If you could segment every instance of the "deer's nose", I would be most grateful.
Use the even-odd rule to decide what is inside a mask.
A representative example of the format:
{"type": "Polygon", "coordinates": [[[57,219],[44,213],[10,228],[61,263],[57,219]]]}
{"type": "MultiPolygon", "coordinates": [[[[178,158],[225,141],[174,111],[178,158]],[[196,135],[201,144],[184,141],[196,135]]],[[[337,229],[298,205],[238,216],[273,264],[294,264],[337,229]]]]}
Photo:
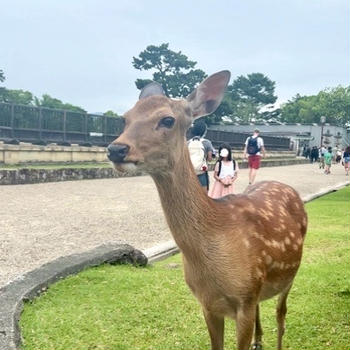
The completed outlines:
{"type": "Polygon", "coordinates": [[[128,153],[130,147],[124,144],[110,144],[107,148],[107,155],[109,159],[110,160],[114,162],[123,162],[124,159],[128,153]]]}

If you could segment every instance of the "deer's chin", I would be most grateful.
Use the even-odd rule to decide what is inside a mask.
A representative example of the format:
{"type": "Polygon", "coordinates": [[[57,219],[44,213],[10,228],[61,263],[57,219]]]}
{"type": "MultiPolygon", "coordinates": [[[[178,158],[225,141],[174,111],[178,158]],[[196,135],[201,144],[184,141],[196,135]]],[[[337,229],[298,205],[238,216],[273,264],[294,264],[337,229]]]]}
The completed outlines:
{"type": "Polygon", "coordinates": [[[133,162],[125,162],[121,163],[113,163],[114,166],[117,171],[122,172],[132,172],[138,170],[138,168],[137,163],[133,162]]]}

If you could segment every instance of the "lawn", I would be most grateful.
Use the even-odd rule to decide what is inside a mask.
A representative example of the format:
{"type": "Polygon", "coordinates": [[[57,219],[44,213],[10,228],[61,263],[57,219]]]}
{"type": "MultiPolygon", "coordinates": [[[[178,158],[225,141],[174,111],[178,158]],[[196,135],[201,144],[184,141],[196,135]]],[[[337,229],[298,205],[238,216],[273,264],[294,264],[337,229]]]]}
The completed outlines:
{"type": "MultiPolygon", "coordinates": [[[[25,350],[61,350],[74,349],[81,350],[102,349],[106,350],[153,349],[165,350],[182,349],[207,349],[211,346],[199,304],[191,294],[183,279],[181,256],[178,255],[145,268],[138,268],[131,266],[114,266],[106,265],[86,270],[75,276],[70,277],[51,286],[46,293],[33,301],[26,303],[20,322],[25,350]]],[[[350,257],[349,203],[350,195],[350,187],[341,190],[318,199],[306,205],[309,218],[309,225],[302,264],[289,297],[286,332],[284,338],[284,349],[297,350],[349,349],[350,327],[350,270],[347,265],[350,257]]],[[[262,323],[264,330],[264,350],[275,349],[276,339],[275,304],[276,299],[262,303],[261,310],[262,323]]],[[[234,322],[227,319],[225,333],[225,349],[235,348],[235,337],[234,322]]]]}

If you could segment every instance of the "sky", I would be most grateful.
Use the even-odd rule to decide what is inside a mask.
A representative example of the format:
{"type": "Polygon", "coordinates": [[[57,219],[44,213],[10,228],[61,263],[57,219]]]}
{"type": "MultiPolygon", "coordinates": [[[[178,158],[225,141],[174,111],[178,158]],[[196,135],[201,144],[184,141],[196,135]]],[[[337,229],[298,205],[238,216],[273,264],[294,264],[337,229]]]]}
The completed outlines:
{"type": "Polygon", "coordinates": [[[137,78],[152,78],[152,71],[138,71],[132,65],[132,59],[137,56],[149,45],[168,43],[171,50],[185,54],[189,59],[197,62],[196,68],[204,70],[208,75],[227,68],[232,73],[231,82],[239,76],[257,72],[262,73],[276,83],[275,93],[279,103],[286,102],[298,93],[302,95],[313,95],[326,88],[350,85],[350,2],[346,0],[180,0],[173,1],[147,0],[0,0],[0,67],[4,72],[6,79],[2,85],[10,89],[22,89],[30,91],[37,97],[48,94],[65,102],[80,106],[91,113],[104,112],[111,109],[121,115],[132,107],[137,100],[139,93],[134,83],[137,78]]]}

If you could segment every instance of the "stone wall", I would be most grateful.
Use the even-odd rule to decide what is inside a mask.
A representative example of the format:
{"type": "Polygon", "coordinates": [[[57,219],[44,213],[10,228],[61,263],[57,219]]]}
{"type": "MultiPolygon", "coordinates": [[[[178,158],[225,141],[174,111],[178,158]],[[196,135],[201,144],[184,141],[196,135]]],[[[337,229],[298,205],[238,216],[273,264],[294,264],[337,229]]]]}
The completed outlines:
{"type": "MultiPolygon", "coordinates": [[[[61,163],[96,162],[108,162],[106,148],[102,147],[64,146],[52,145],[42,146],[23,143],[16,145],[4,144],[0,143],[0,165],[39,163],[61,163]]],[[[268,151],[268,158],[278,158],[295,157],[295,153],[286,151],[268,151]]],[[[242,158],[242,151],[233,151],[234,157],[238,159],[242,158]]]]}
{"type": "MultiPolygon", "coordinates": [[[[30,184],[35,183],[52,182],[65,181],[89,179],[95,179],[123,177],[144,175],[141,171],[118,173],[112,168],[72,168],[50,169],[30,169],[26,168],[20,169],[0,170],[0,185],[30,184]]],[[[308,162],[308,160],[302,159],[291,158],[289,159],[266,159],[262,160],[261,167],[281,166],[286,165],[303,164],[308,162]]],[[[239,162],[240,169],[247,168],[248,164],[247,162],[239,162]]],[[[215,163],[211,163],[208,169],[213,170],[215,163]]]]}
{"type": "Polygon", "coordinates": [[[0,164],[38,163],[43,162],[43,163],[74,162],[103,162],[108,161],[106,153],[106,148],[94,146],[93,147],[73,146],[66,146],[50,145],[44,146],[21,143],[19,145],[3,144],[0,143],[0,164]]]}

